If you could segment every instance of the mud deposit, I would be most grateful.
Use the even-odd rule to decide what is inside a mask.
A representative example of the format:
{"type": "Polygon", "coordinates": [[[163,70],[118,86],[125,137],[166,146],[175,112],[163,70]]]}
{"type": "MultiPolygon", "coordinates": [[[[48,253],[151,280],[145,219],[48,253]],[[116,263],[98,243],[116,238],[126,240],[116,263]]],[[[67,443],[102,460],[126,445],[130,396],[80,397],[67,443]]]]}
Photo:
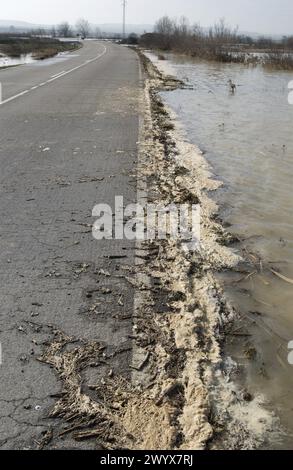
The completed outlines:
{"type": "Polygon", "coordinates": [[[105,345],[85,342],[77,338],[69,338],[59,331],[51,331],[51,338],[39,359],[53,368],[61,384],[61,391],[49,416],[62,423],[57,435],[54,428],[40,439],[38,447],[58,447],[58,442],[67,437],[75,441],[90,440],[99,449],[181,449],[253,449],[267,445],[278,424],[273,415],[265,409],[264,398],[238,385],[232,378],[238,370],[238,365],[222,353],[227,334],[235,334],[237,314],[228,304],[216,279],[215,272],[236,267],[241,259],[228,247],[234,240],[217,221],[217,206],[207,195],[207,191],[214,191],[220,184],[212,179],[205,161],[200,152],[180,135],[159,96],[159,91],[173,89],[184,84],[160,73],[145,56],[140,55],[146,80],[141,99],[143,119],[139,149],[138,187],[143,186],[149,202],[166,205],[170,203],[200,203],[202,211],[202,237],[201,248],[198,252],[182,241],[168,240],[139,243],[137,247],[137,265],[127,273],[128,283],[136,289],[136,299],[133,321],[131,374],[129,378],[118,376],[104,367],[109,359],[105,353],[105,345]],[[99,382],[86,387],[85,378],[86,372],[91,366],[101,370],[99,382]]]}

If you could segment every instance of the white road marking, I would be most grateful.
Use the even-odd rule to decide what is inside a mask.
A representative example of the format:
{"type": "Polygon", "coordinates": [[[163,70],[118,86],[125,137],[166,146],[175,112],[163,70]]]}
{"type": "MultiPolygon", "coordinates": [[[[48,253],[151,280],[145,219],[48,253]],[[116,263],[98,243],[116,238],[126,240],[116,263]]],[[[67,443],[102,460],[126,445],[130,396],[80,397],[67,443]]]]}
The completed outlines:
{"type": "Polygon", "coordinates": [[[60,75],[64,73],[66,71],[64,70],[56,74],[51,76],[51,78],[55,78],[60,75]]]}
{"type": "Polygon", "coordinates": [[[19,93],[5,100],[1,101],[0,102],[0,106],[15,100],[34,90],[35,90],[63,77],[72,73],[79,69],[80,69],[95,61],[99,60],[100,58],[106,54],[107,50],[107,49],[104,45],[104,51],[100,54],[92,59],[90,59],[86,61],[80,65],[73,68],[67,71],[62,72],[58,75],[54,76],[46,81],[34,86],[29,89],[19,93]]]}
{"type": "Polygon", "coordinates": [[[30,90],[26,90],[22,92],[1,102],[0,105],[7,103],[16,99],[28,93],[29,93],[30,90]]]}

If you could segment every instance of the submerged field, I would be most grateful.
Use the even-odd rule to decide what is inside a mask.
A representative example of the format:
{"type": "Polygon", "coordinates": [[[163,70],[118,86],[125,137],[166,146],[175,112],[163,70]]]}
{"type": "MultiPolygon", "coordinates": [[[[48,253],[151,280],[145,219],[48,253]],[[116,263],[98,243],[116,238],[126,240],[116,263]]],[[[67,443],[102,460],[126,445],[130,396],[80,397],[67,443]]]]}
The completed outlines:
{"type": "Polygon", "coordinates": [[[75,50],[79,45],[78,41],[66,42],[59,41],[58,39],[23,37],[10,37],[6,35],[0,35],[0,55],[7,56],[10,58],[18,58],[25,55],[31,54],[33,58],[39,60],[51,57],[61,52],[75,50]]]}

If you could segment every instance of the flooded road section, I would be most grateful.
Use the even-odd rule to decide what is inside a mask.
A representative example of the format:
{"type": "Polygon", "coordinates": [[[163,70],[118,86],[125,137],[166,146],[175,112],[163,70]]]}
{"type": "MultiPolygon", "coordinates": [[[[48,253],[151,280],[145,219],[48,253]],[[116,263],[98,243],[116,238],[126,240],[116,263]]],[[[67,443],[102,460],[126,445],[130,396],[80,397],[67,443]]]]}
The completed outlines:
{"type": "Polygon", "coordinates": [[[148,54],[156,65],[188,83],[191,89],[163,93],[164,100],[175,112],[189,139],[203,151],[216,178],[223,182],[223,187],[211,196],[219,202],[221,217],[231,232],[243,240],[233,248],[245,254],[256,267],[247,275],[240,273],[226,273],[219,275],[227,296],[239,311],[249,326],[249,334],[242,337],[241,333],[233,338],[228,348],[231,355],[247,371],[246,384],[251,393],[261,392],[268,399],[268,406],[276,412],[286,430],[281,442],[274,442],[274,448],[293,448],[293,368],[288,359],[289,350],[288,345],[293,339],[293,197],[292,193],[293,177],[293,106],[288,103],[288,84],[293,78],[293,73],[267,70],[260,66],[250,66],[199,61],[175,55],[166,55],[167,60],[158,60],[154,54],[148,54]],[[236,84],[236,92],[231,94],[229,80],[236,84]]]}
{"type": "Polygon", "coordinates": [[[0,55],[0,68],[17,66],[21,65],[32,64],[38,66],[46,66],[73,58],[74,57],[78,57],[79,54],[73,54],[69,51],[65,51],[58,54],[54,57],[42,60],[38,60],[33,57],[33,54],[24,54],[18,57],[11,57],[4,55],[0,55]]]}
{"type": "Polygon", "coordinates": [[[1,54],[0,55],[0,68],[2,67],[6,67],[15,66],[33,63],[34,61],[32,54],[25,54],[18,57],[11,57],[1,54]]]}

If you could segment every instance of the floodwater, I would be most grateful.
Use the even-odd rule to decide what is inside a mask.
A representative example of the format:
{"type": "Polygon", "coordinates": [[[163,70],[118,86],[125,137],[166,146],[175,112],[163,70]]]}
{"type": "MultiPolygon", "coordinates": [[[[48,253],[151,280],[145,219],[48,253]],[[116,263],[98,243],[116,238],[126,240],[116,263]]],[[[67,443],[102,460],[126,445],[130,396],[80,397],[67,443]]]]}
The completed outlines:
{"type": "Polygon", "coordinates": [[[288,364],[289,342],[293,340],[293,283],[281,279],[272,273],[272,269],[293,280],[293,106],[288,103],[288,84],[293,78],[293,73],[268,70],[262,67],[233,64],[222,64],[195,60],[180,56],[168,55],[168,61],[155,61],[177,77],[188,82],[194,89],[188,90],[179,90],[162,94],[165,101],[176,113],[190,140],[204,152],[216,178],[223,182],[223,187],[214,194],[220,206],[220,215],[231,231],[244,241],[233,248],[240,253],[243,249],[258,256],[250,258],[256,263],[256,273],[248,277],[242,274],[225,273],[220,279],[224,286],[226,294],[248,323],[249,337],[237,335],[228,348],[229,352],[246,371],[245,385],[252,394],[261,393],[267,398],[269,408],[274,410],[285,429],[281,441],[268,444],[272,448],[293,448],[293,365],[288,364]],[[230,78],[237,86],[235,94],[231,93],[228,84],[230,78]]]}
{"type": "Polygon", "coordinates": [[[4,67],[15,66],[26,64],[33,63],[34,61],[32,54],[25,54],[18,57],[9,57],[4,55],[0,55],[0,67],[4,67]]]}
{"type": "Polygon", "coordinates": [[[17,66],[19,65],[32,64],[38,66],[46,66],[50,65],[70,59],[74,58],[79,56],[79,54],[73,54],[69,51],[65,51],[57,54],[56,56],[43,60],[35,60],[32,54],[25,54],[18,57],[10,57],[0,54],[0,68],[3,67],[17,66]]]}

